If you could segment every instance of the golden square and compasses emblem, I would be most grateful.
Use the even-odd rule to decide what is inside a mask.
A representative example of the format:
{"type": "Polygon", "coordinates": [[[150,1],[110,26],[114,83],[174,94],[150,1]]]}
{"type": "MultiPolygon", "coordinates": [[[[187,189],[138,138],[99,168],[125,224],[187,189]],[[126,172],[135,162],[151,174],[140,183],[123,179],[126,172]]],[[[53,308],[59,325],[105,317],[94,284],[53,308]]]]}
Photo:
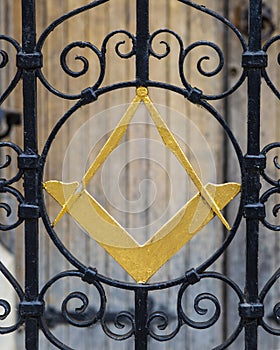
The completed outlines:
{"type": "Polygon", "coordinates": [[[220,211],[241,191],[239,183],[209,184],[204,185],[197,174],[150,98],[148,93],[148,89],[140,86],[136,91],[136,95],[116,127],[80,182],[65,183],[58,181],[48,181],[44,183],[44,188],[59,204],[62,208],[53,223],[54,227],[65,213],[69,213],[83,228],[99,244],[119,263],[137,283],[146,283],[152,275],[176,253],[216,215],[227,229],[230,230],[230,226],[220,211]],[[141,103],[145,105],[165,145],[176,157],[199,192],[192,198],[163,226],[144,244],[140,245],[86,190],[87,185],[111,153],[120,143],[133,117],[141,103]]]}

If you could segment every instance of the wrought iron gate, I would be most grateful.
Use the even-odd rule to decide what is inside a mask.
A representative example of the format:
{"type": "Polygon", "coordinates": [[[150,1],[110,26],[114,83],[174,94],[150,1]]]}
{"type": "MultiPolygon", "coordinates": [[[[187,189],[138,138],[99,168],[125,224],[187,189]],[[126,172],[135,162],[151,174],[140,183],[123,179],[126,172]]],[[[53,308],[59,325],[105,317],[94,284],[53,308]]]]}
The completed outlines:
{"type": "MultiPolygon", "coordinates": [[[[110,0],[95,0],[55,20],[37,39],[36,26],[35,0],[22,0],[22,44],[2,34],[0,40],[11,44],[17,52],[17,71],[9,86],[0,98],[2,104],[22,79],[23,95],[23,127],[24,147],[5,141],[0,143],[1,149],[11,149],[17,153],[18,171],[12,178],[0,178],[0,193],[8,193],[18,201],[18,217],[16,222],[11,224],[1,223],[0,229],[5,232],[24,224],[25,240],[25,284],[23,288],[1,261],[0,270],[13,287],[19,299],[18,318],[13,326],[0,328],[0,333],[5,334],[14,332],[25,324],[26,350],[37,350],[40,329],[51,343],[61,349],[70,349],[52,334],[46,321],[45,295],[50,287],[57,281],[67,276],[77,277],[97,290],[101,304],[95,315],[86,320],[78,317],[88,308],[87,295],[75,291],[64,299],[62,313],[66,321],[73,326],[86,327],[101,323],[104,333],[116,340],[124,340],[131,337],[135,338],[135,349],[147,350],[149,337],[159,341],[159,345],[176,337],[183,325],[197,329],[207,329],[215,324],[221,313],[221,306],[216,296],[210,293],[200,294],[195,301],[195,309],[198,314],[208,313],[199,304],[204,300],[210,300],[216,308],[212,316],[207,322],[197,322],[190,319],[185,312],[183,304],[184,295],[190,286],[209,278],[221,281],[233,290],[239,300],[239,323],[234,331],[217,349],[224,349],[232,345],[243,330],[245,335],[245,349],[252,350],[258,347],[258,327],[273,335],[280,335],[280,331],[267,324],[264,319],[264,301],[269,291],[279,278],[279,268],[260,292],[258,285],[259,223],[271,230],[280,232],[280,225],[269,223],[266,214],[266,205],[271,196],[280,192],[279,180],[270,178],[266,171],[267,153],[280,147],[280,142],[272,143],[260,150],[260,116],[261,80],[265,81],[275,95],[280,99],[280,94],[266,70],[268,59],[267,51],[280,37],[276,36],[262,44],[262,12],[264,8],[261,0],[249,0],[249,36],[248,41],[230,21],[204,6],[188,0],[177,0],[187,7],[194,8],[213,17],[235,35],[242,47],[242,75],[233,87],[218,95],[208,95],[188,82],[184,69],[184,61],[191,50],[198,46],[208,46],[215,50],[219,58],[218,66],[211,74],[203,71],[202,62],[208,57],[202,57],[196,67],[203,76],[216,76],[224,65],[224,56],[222,50],[212,42],[202,41],[186,45],[178,34],[170,29],[160,29],[151,34],[149,28],[149,0],[136,0],[137,26],[135,35],[126,30],[117,30],[105,36],[101,49],[88,42],[75,42],[68,45],[61,54],[61,65],[64,71],[73,77],[83,75],[88,69],[88,62],[85,57],[77,57],[85,64],[81,72],[72,72],[67,63],[67,55],[73,47],[88,48],[96,54],[100,65],[100,74],[94,85],[87,88],[77,95],[69,95],[57,90],[47,81],[42,69],[44,64],[42,50],[49,35],[57,26],[80,13],[95,8],[110,0]],[[163,141],[179,160],[199,191],[196,198],[208,209],[209,220],[216,214],[229,231],[222,245],[204,262],[187,270],[184,275],[168,281],[147,283],[151,275],[175,253],[186,241],[187,232],[179,239],[182,226],[176,227],[176,248],[170,252],[165,249],[155,258],[151,253],[156,254],[161,245],[149,246],[130,245],[120,250],[113,242],[111,247],[105,242],[99,242],[124,268],[138,283],[130,283],[109,278],[99,273],[97,268],[85,265],[75,257],[75,253],[66,248],[56,232],[55,225],[67,210],[78,222],[83,213],[74,207],[74,201],[84,199],[93,200],[84,190],[87,183],[124,134],[125,128],[140,103],[144,104],[149,112],[163,141]],[[189,101],[202,107],[220,124],[232,144],[239,162],[241,177],[241,192],[238,212],[231,228],[220,211],[239,191],[239,184],[232,184],[219,197],[208,187],[203,185],[154,105],[149,95],[148,87],[173,91],[189,101]],[[136,87],[136,95],[116,129],[112,133],[103,149],[82,180],[81,185],[74,186],[67,195],[65,183],[44,181],[45,164],[52,144],[59,131],[78,109],[94,102],[101,96],[109,92],[130,87],[136,87]],[[211,101],[226,98],[238,89],[244,83],[248,83],[248,114],[247,150],[244,154],[225,120],[212,105],[211,101]],[[58,122],[45,142],[42,153],[38,154],[37,121],[37,81],[41,82],[49,92],[63,99],[74,100],[73,105],[58,122]],[[246,220],[246,286],[245,291],[227,276],[210,270],[214,262],[225,252],[237,233],[242,220],[246,220]],[[109,39],[118,33],[122,33],[132,42],[132,50],[124,55],[120,50],[121,42],[116,45],[116,53],[122,58],[136,57],[135,79],[106,86],[104,80],[106,69],[106,50],[109,39]],[[160,54],[153,49],[153,40],[161,33],[167,33],[175,37],[179,45],[178,69],[182,86],[150,80],[149,75],[150,56],[160,59],[170,55],[170,46],[164,41],[165,52],[160,54]],[[72,265],[73,269],[56,275],[39,290],[39,220],[43,221],[45,228],[59,251],[72,265]],[[130,325],[130,330],[124,335],[113,334],[104,320],[106,313],[106,299],[105,284],[115,289],[129,290],[134,293],[134,312],[122,311],[116,316],[115,325],[122,329],[124,318],[130,325]],[[159,321],[158,329],[167,329],[169,316],[161,310],[150,313],[148,307],[149,297],[156,291],[167,289],[178,285],[177,306],[176,327],[169,335],[158,334],[152,325],[155,320],[159,321]],[[49,219],[45,203],[46,191],[59,201],[62,208],[54,223],[49,219]],[[82,301],[82,306],[73,314],[68,311],[68,304],[73,298],[82,301]],[[24,178],[24,193],[19,192],[16,183],[24,178]],[[268,184],[269,188],[260,194],[261,180],[268,184]]],[[[0,305],[3,310],[0,320],[5,320],[11,312],[11,305],[1,298],[0,305]]],[[[4,69],[9,60],[8,54],[2,49],[0,67],[4,69]]],[[[105,221],[110,221],[102,207],[98,207],[100,217],[105,221]]],[[[9,215],[11,208],[8,203],[1,203],[0,208],[9,215]]],[[[278,320],[280,316],[280,303],[274,307],[274,317],[278,320]]],[[[8,168],[12,159],[7,156],[0,169],[8,168]]],[[[111,232],[107,224],[104,235],[109,241],[111,232]]],[[[186,227],[192,218],[188,214],[183,222],[186,227]]],[[[280,208],[278,203],[273,209],[275,217],[280,208]]],[[[279,163],[276,156],[274,162],[275,168],[280,169],[279,163]]],[[[92,223],[86,221],[82,226],[92,228],[92,223]]],[[[174,239],[168,236],[171,247],[174,239]]],[[[160,242],[166,237],[161,233],[160,242]]],[[[96,231],[91,234],[96,238],[96,231]]]]}

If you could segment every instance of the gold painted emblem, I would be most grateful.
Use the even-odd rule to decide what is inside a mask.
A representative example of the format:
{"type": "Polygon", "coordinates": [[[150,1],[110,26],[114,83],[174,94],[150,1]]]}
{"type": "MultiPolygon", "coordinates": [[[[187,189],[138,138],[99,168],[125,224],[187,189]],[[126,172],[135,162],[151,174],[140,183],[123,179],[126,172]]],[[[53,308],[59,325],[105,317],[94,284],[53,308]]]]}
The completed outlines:
{"type": "Polygon", "coordinates": [[[48,181],[44,183],[44,189],[59,203],[62,208],[53,223],[54,227],[67,211],[88,233],[96,241],[118,262],[137,283],[146,283],[152,275],[174,255],[216,215],[227,229],[231,230],[230,226],[220,211],[240,192],[240,185],[236,183],[228,183],[219,185],[209,184],[204,186],[170,130],[149,97],[147,87],[138,87],[136,95],[123,116],[92,164],[80,182],[65,183],[58,181],[48,181]],[[140,104],[144,103],[165,145],[173,152],[198,190],[197,194],[191,199],[162,227],[145,244],[141,245],[87,192],[86,187],[97,171],[111,153],[119,144],[140,104]]]}

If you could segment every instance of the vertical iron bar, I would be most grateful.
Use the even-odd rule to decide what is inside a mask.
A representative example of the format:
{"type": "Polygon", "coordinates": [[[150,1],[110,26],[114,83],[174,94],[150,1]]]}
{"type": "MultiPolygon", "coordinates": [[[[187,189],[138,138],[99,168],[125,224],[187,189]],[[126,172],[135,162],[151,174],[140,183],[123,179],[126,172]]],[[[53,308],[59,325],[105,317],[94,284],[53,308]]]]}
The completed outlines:
{"type": "MultiPolygon", "coordinates": [[[[261,69],[258,67],[250,67],[248,70],[248,124],[247,147],[247,156],[259,156],[260,150],[260,106],[261,84],[261,69]]],[[[258,261],[259,239],[259,218],[253,216],[246,219],[246,300],[248,304],[258,304],[258,261]]],[[[249,23],[249,53],[253,54],[261,50],[262,4],[262,0],[250,0],[249,23]]],[[[259,204],[260,174],[254,167],[248,167],[247,171],[246,186],[247,196],[246,201],[246,205],[255,205],[259,204]]],[[[256,350],[258,347],[258,336],[257,331],[258,323],[258,319],[253,317],[246,320],[245,329],[245,350],[256,350]]]]}
{"type": "MultiPolygon", "coordinates": [[[[23,74],[23,106],[24,128],[24,151],[26,155],[37,155],[37,106],[36,101],[37,97],[36,74],[34,69],[24,69],[23,74]]],[[[35,303],[38,296],[38,218],[25,218],[25,298],[27,302],[35,303]]],[[[35,49],[36,37],[36,27],[35,0],[22,0],[22,42],[23,54],[33,54],[35,49]]],[[[24,169],[24,182],[25,204],[32,206],[37,206],[37,188],[38,184],[36,167],[33,169],[24,169]]],[[[35,317],[27,317],[26,322],[26,350],[34,350],[38,349],[38,319],[35,317]]]]}
{"type": "Polygon", "coordinates": [[[147,82],[149,78],[149,51],[148,47],[149,33],[149,0],[137,0],[137,17],[136,24],[137,22],[136,35],[136,79],[139,86],[146,86],[147,82]]]}
{"type": "MultiPolygon", "coordinates": [[[[136,0],[136,37],[136,78],[138,86],[146,86],[149,78],[149,50],[148,46],[149,34],[149,0],[136,0]]],[[[148,336],[147,325],[147,318],[148,314],[147,309],[148,291],[140,286],[135,292],[135,350],[147,350],[147,340],[148,336]]]]}
{"type": "MultiPolygon", "coordinates": [[[[229,87],[229,55],[230,49],[229,32],[229,28],[225,27],[223,33],[223,50],[226,56],[225,65],[225,73],[223,77],[223,91],[228,91],[229,87]]],[[[223,159],[223,182],[228,181],[229,169],[229,160],[230,154],[229,141],[227,135],[224,134],[222,155],[223,159]]],[[[227,97],[223,99],[223,108],[225,121],[229,124],[230,122],[230,111],[229,100],[227,97]]],[[[228,276],[228,250],[225,250],[223,254],[223,271],[224,275],[228,276]]],[[[228,289],[225,285],[222,292],[223,294],[223,307],[225,311],[228,307],[229,297],[228,293],[228,289]]],[[[223,324],[223,336],[224,340],[227,339],[228,331],[228,325],[227,312],[224,317],[223,324]]],[[[229,18],[229,0],[224,0],[223,11],[223,15],[225,18],[229,18]]],[[[223,225],[223,234],[225,240],[229,233],[223,225]]],[[[225,217],[227,217],[228,208],[227,210],[227,206],[224,210],[225,217]]]]}
{"type": "Polygon", "coordinates": [[[135,292],[135,350],[147,350],[147,340],[148,336],[147,323],[148,312],[147,308],[148,296],[148,291],[144,288],[139,287],[135,292]]]}

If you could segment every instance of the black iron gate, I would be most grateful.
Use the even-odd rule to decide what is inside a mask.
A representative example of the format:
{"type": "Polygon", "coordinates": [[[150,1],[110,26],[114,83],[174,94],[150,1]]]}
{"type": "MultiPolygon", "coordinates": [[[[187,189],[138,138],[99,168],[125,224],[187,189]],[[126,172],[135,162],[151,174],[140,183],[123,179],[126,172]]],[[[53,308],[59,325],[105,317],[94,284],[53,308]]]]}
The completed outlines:
{"type": "MultiPolygon", "coordinates": [[[[58,91],[49,84],[42,71],[43,63],[42,49],[48,36],[58,25],[80,13],[99,6],[110,0],[96,0],[55,20],[36,40],[35,0],[22,0],[22,45],[6,35],[0,35],[1,42],[9,42],[17,50],[17,72],[6,91],[0,97],[1,103],[7,98],[22,78],[23,101],[24,149],[10,142],[0,142],[1,149],[10,148],[18,154],[18,173],[9,179],[0,178],[0,192],[14,196],[18,202],[18,220],[11,224],[1,224],[1,230],[7,231],[24,224],[25,236],[25,287],[21,286],[4,265],[0,263],[1,272],[14,288],[20,300],[17,320],[14,326],[0,328],[2,334],[12,333],[25,324],[26,349],[33,350],[37,349],[40,328],[51,343],[61,349],[70,349],[50,332],[46,319],[45,295],[51,285],[65,276],[77,276],[97,290],[100,298],[100,309],[87,321],[77,317],[86,310],[88,301],[86,295],[75,292],[66,297],[62,306],[62,314],[69,324],[79,327],[87,327],[99,323],[108,336],[116,340],[122,340],[135,337],[135,349],[147,349],[149,337],[161,342],[173,339],[184,325],[198,329],[208,329],[220,318],[221,308],[216,296],[206,292],[195,299],[195,309],[199,315],[206,312],[200,305],[201,300],[211,300],[215,306],[215,312],[207,322],[194,322],[186,314],[183,307],[184,294],[189,286],[208,278],[219,280],[228,285],[236,294],[239,300],[239,324],[235,330],[217,349],[224,349],[233,344],[240,333],[245,331],[245,349],[252,350],[258,347],[258,326],[274,335],[280,335],[280,331],[272,328],[264,321],[264,299],[280,275],[278,269],[260,292],[258,285],[258,239],[260,222],[271,230],[280,231],[280,226],[269,223],[266,219],[266,203],[271,196],[280,192],[279,180],[272,179],[266,173],[266,157],[268,152],[280,147],[280,142],[272,143],[260,150],[260,111],[261,83],[263,79],[279,99],[280,94],[266,71],[268,58],[267,51],[280,37],[276,36],[262,44],[262,14],[263,8],[261,0],[251,0],[248,13],[250,30],[248,43],[235,26],[225,18],[202,5],[186,0],[178,1],[209,15],[222,23],[235,34],[242,46],[242,75],[233,87],[220,95],[210,96],[190,85],[184,72],[184,61],[189,52],[196,46],[211,46],[217,53],[221,62],[212,74],[217,74],[224,65],[224,54],[214,43],[203,41],[185,47],[181,37],[169,29],[161,29],[151,34],[149,30],[149,0],[136,0],[137,26],[135,35],[125,30],[117,30],[107,35],[100,49],[88,42],[76,42],[68,45],[61,56],[61,65],[66,73],[73,76],[81,74],[88,69],[86,59],[79,57],[84,64],[84,71],[77,73],[71,71],[67,65],[66,56],[73,47],[89,47],[97,55],[100,65],[100,74],[95,84],[82,91],[79,95],[68,95],[58,91]],[[98,97],[111,91],[134,86],[137,90],[134,104],[144,102],[157,122],[158,115],[149,97],[147,88],[152,87],[169,90],[206,109],[220,124],[229,138],[236,153],[241,171],[241,195],[239,209],[234,223],[223,243],[212,256],[201,264],[190,269],[182,276],[167,281],[155,283],[140,283],[129,283],[111,279],[99,273],[95,267],[85,266],[61,242],[48,216],[45,205],[43,184],[45,163],[53,141],[65,122],[81,107],[94,102],[98,97]],[[239,88],[246,80],[248,87],[248,113],[247,150],[244,156],[236,139],[224,119],[211,105],[211,101],[227,97],[239,88]],[[67,99],[76,101],[71,108],[58,122],[47,139],[42,153],[38,155],[37,122],[37,83],[38,79],[51,94],[67,99]],[[237,284],[226,276],[209,270],[211,266],[227,249],[234,237],[243,218],[246,222],[246,287],[244,293],[237,284]],[[121,58],[136,57],[136,79],[105,86],[103,82],[106,69],[106,46],[109,39],[117,33],[122,33],[132,41],[132,51],[122,55],[117,44],[116,51],[121,58]],[[149,57],[163,58],[170,54],[170,48],[166,42],[166,52],[160,55],[154,51],[152,45],[154,38],[161,33],[169,33],[179,42],[178,68],[182,86],[149,80],[149,57]],[[73,265],[73,270],[65,271],[54,277],[39,290],[39,271],[38,250],[39,220],[43,221],[49,235],[60,252],[73,265]],[[104,321],[107,300],[104,285],[132,291],[135,297],[134,312],[121,312],[116,317],[116,326],[123,327],[122,319],[126,319],[132,328],[124,335],[120,336],[111,332],[104,321]],[[152,326],[154,319],[159,321],[159,329],[165,329],[168,324],[168,315],[161,310],[150,313],[148,309],[149,296],[154,292],[179,285],[177,300],[177,326],[169,335],[158,335],[152,326]],[[68,312],[67,305],[70,299],[80,299],[83,306],[77,310],[77,315],[68,312]],[[15,185],[22,177],[24,181],[24,193],[20,192],[15,185]],[[269,185],[269,189],[260,194],[261,178],[269,185]]],[[[202,198],[218,217],[226,223],[215,201],[191,171],[184,155],[180,154],[172,135],[168,134],[171,139],[170,147],[178,158],[182,157],[186,170],[190,172],[202,198]]],[[[0,319],[4,320],[12,312],[7,300],[0,299],[0,305],[3,310],[0,319]]],[[[5,51],[1,50],[0,69],[7,65],[9,58],[5,51]]],[[[8,155],[0,168],[5,169],[9,167],[11,159],[8,155]]],[[[9,204],[1,203],[0,208],[8,214],[11,210],[9,204]]],[[[278,321],[280,307],[278,303],[274,309],[274,316],[278,321]]],[[[198,68],[202,74],[207,75],[201,65],[205,57],[199,61],[198,68]]],[[[62,216],[71,198],[62,205],[62,216]]],[[[161,120],[157,126],[169,132],[161,120]]],[[[273,208],[275,216],[279,210],[279,204],[273,208]]],[[[280,169],[276,156],[274,162],[275,167],[280,169]]]]}

